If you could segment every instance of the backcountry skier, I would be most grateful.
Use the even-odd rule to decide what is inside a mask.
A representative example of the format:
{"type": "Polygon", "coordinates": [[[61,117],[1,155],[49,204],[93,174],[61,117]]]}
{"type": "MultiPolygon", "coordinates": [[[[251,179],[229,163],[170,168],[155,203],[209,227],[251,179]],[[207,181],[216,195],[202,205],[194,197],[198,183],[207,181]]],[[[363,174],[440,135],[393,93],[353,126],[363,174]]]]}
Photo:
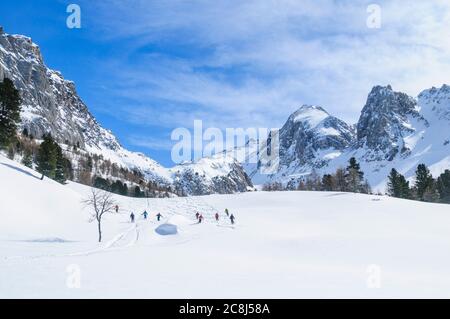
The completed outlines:
{"type": "Polygon", "coordinates": [[[235,218],[233,214],[231,214],[230,217],[231,224],[235,224],[234,223],[235,218]]]}

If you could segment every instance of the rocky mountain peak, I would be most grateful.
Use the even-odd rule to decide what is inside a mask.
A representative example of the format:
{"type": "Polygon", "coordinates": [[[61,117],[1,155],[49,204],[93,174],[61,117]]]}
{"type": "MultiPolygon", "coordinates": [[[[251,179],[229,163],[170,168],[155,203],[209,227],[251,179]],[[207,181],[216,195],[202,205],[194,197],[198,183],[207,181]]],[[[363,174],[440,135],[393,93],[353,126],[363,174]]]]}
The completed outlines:
{"type": "Polygon", "coordinates": [[[353,142],[354,136],[353,129],[347,124],[341,120],[329,114],[326,110],[319,106],[313,105],[304,105],[291,115],[286,123],[280,130],[280,164],[288,166],[293,162],[303,165],[307,164],[316,167],[320,167],[326,164],[328,160],[324,152],[333,152],[340,151],[348,147],[353,142]],[[317,157],[319,152],[324,153],[317,157]]]}
{"type": "Polygon", "coordinates": [[[65,80],[60,72],[49,69],[44,62],[39,47],[32,42],[31,38],[20,35],[10,35],[3,33],[0,37],[0,79],[7,77],[11,79],[20,92],[22,100],[22,128],[26,128],[30,134],[38,138],[42,137],[46,133],[50,133],[60,142],[73,145],[79,145],[84,148],[100,148],[104,147],[115,150],[119,147],[118,141],[99,125],[77,93],[73,82],[65,80]]]}
{"type": "Polygon", "coordinates": [[[402,140],[404,136],[413,132],[411,121],[424,121],[418,111],[417,101],[413,98],[404,93],[394,91],[390,85],[386,86],[375,86],[368,95],[367,101],[362,110],[357,126],[357,138],[359,147],[367,147],[369,151],[367,160],[379,160],[383,157],[391,161],[399,152],[403,153],[408,150],[402,140]]]}

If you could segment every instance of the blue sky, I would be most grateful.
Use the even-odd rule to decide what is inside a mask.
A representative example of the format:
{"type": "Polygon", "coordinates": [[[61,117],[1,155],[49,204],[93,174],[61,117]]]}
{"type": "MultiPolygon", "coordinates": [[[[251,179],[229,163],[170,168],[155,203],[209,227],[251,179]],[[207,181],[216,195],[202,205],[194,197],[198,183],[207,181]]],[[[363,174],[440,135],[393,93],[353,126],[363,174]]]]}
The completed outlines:
{"type": "Polygon", "coordinates": [[[29,35],[41,48],[46,64],[51,68],[61,71],[65,78],[75,81],[79,94],[103,126],[112,130],[127,148],[143,152],[166,165],[170,165],[170,132],[177,127],[192,127],[194,119],[202,119],[205,127],[280,127],[290,114],[303,104],[319,104],[334,115],[352,123],[357,121],[359,113],[372,86],[391,84],[394,89],[416,96],[423,89],[450,82],[450,3],[446,1],[377,1],[381,9],[381,29],[367,28],[367,6],[375,1],[290,0],[216,1],[142,1],[105,0],[99,1],[1,0],[0,5],[0,23],[8,33],[29,35]],[[66,28],[66,6],[71,3],[80,4],[82,28],[78,30],[66,28]]]}

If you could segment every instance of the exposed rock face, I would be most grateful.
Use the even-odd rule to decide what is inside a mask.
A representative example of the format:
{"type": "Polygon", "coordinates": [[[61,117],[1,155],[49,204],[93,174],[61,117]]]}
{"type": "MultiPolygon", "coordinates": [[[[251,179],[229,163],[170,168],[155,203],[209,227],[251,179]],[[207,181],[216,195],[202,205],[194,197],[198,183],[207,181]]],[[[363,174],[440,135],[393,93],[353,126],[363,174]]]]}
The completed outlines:
{"type": "Polygon", "coordinates": [[[354,138],[354,133],[352,128],[347,124],[339,119],[328,114],[322,107],[316,106],[304,105],[289,117],[287,121],[280,131],[280,165],[285,166],[291,166],[294,161],[298,166],[309,165],[313,167],[322,167],[328,163],[331,158],[326,158],[326,153],[333,153],[340,152],[350,146],[354,138]],[[322,152],[321,156],[317,155],[322,152]]]}
{"type": "Polygon", "coordinates": [[[30,134],[38,138],[49,131],[58,141],[74,145],[79,144],[82,148],[91,147],[101,148],[106,147],[113,150],[119,149],[120,145],[115,137],[99,125],[86,106],[77,94],[74,83],[63,79],[59,72],[48,69],[45,65],[38,46],[25,36],[2,34],[0,38],[0,79],[7,77],[13,79],[15,86],[21,91],[22,105],[22,128],[27,128],[30,134]]]}
{"type": "Polygon", "coordinates": [[[357,131],[358,147],[366,147],[368,151],[366,159],[373,161],[387,160],[392,161],[398,153],[403,154],[410,151],[402,138],[414,132],[414,122],[421,121],[426,124],[425,119],[419,114],[417,103],[415,99],[403,93],[393,91],[391,86],[375,86],[369,94],[366,104],[362,110],[357,126],[357,131]]]}
{"type": "MultiPolygon", "coordinates": [[[[64,79],[60,72],[49,69],[45,64],[39,48],[30,38],[19,35],[9,35],[0,30],[0,81],[7,77],[11,79],[19,90],[22,98],[21,129],[26,128],[30,134],[37,138],[41,138],[46,133],[50,133],[58,142],[69,145],[79,145],[79,148],[90,154],[97,154],[110,161],[132,171],[136,170],[143,174],[148,181],[155,181],[165,186],[170,185],[175,181],[179,181],[179,177],[173,175],[172,171],[163,167],[153,160],[140,153],[131,152],[122,147],[114,135],[99,124],[78,95],[74,83],[64,79]]],[[[198,185],[198,189],[204,189],[195,194],[202,194],[218,192],[233,192],[244,191],[252,184],[238,162],[233,165],[222,166],[220,172],[215,174],[214,169],[208,168],[209,178],[202,181],[205,185],[198,185]]],[[[172,170],[189,177],[189,172],[183,173],[185,166],[178,166],[172,170]]],[[[202,175],[202,167],[195,167],[194,163],[189,168],[193,168],[202,175]]],[[[193,194],[186,189],[186,195],[193,194]]]]}

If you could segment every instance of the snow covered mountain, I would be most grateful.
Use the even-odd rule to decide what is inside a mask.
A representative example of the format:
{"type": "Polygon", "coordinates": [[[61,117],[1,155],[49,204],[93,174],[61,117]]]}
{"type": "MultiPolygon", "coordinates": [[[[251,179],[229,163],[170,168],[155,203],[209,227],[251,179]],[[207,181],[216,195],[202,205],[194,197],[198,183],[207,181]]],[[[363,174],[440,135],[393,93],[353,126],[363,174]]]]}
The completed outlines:
{"type": "MultiPolygon", "coordinates": [[[[256,148],[242,160],[242,155],[249,147],[238,148],[193,162],[166,168],[142,154],[129,151],[122,147],[114,135],[99,124],[78,95],[73,82],[65,80],[61,74],[46,67],[38,46],[27,37],[7,34],[0,29],[0,79],[10,77],[19,89],[23,100],[21,129],[26,128],[30,134],[38,138],[48,131],[67,147],[77,145],[87,154],[94,154],[132,172],[138,171],[146,180],[173,187],[184,194],[196,194],[227,193],[244,191],[256,184],[262,184],[269,181],[279,181],[285,183],[303,178],[314,170],[318,173],[332,173],[339,167],[345,167],[350,157],[356,157],[374,190],[384,192],[387,174],[394,167],[408,178],[412,177],[418,163],[424,163],[429,166],[433,174],[437,175],[450,165],[450,89],[448,85],[423,91],[417,98],[393,90],[391,86],[375,86],[369,94],[358,121],[355,125],[350,125],[330,114],[320,106],[304,105],[290,116],[279,132],[280,144],[277,173],[269,175],[260,174],[261,164],[254,160],[257,155],[256,148]]],[[[250,140],[247,146],[258,142],[250,140]]]]}
{"type": "Polygon", "coordinates": [[[351,127],[337,118],[330,115],[322,108],[318,106],[313,106],[305,105],[290,116],[286,123],[280,130],[280,162],[281,166],[292,165],[292,163],[297,166],[309,165],[317,167],[325,166],[330,160],[350,145],[354,137],[354,133],[351,127]]]}
{"type": "MultiPolygon", "coordinates": [[[[138,171],[145,179],[165,186],[169,186],[176,182],[184,184],[183,191],[188,195],[192,189],[203,190],[204,194],[233,192],[244,190],[251,185],[242,168],[236,161],[222,165],[216,172],[213,166],[202,163],[179,166],[169,170],[143,154],[129,151],[122,146],[112,132],[103,128],[96,120],[77,93],[74,83],[64,79],[61,73],[48,68],[45,64],[39,48],[30,38],[20,35],[11,35],[4,33],[0,26],[0,80],[6,77],[11,79],[19,90],[22,97],[21,130],[26,129],[33,137],[40,138],[46,133],[51,133],[58,142],[67,145],[63,149],[70,150],[72,146],[76,146],[90,156],[95,154],[103,160],[107,160],[130,171],[138,171]],[[195,172],[194,176],[199,178],[181,181],[184,177],[189,178],[192,168],[195,172]]],[[[79,164],[74,162],[74,168],[79,164]]],[[[70,160],[77,161],[76,157],[70,160]]]]}
{"type": "MultiPolygon", "coordinates": [[[[335,158],[340,156],[345,150],[351,146],[355,139],[355,133],[354,128],[343,121],[331,115],[320,106],[304,105],[290,115],[287,121],[279,131],[279,167],[278,172],[272,175],[265,175],[260,173],[261,167],[256,165],[246,165],[249,174],[257,184],[262,183],[268,180],[274,180],[285,182],[293,178],[297,178],[310,173],[312,169],[320,169],[326,167],[335,158]]],[[[266,148],[259,151],[266,152],[266,148]]]]}
{"type": "Polygon", "coordinates": [[[394,167],[408,178],[412,177],[418,164],[425,163],[435,176],[450,168],[450,86],[444,85],[440,88],[434,88],[423,91],[416,99],[400,92],[396,92],[389,86],[375,86],[370,92],[357,124],[352,126],[328,114],[321,106],[303,106],[291,115],[280,131],[280,163],[278,171],[271,175],[260,175],[256,166],[246,165],[247,173],[252,177],[255,185],[270,181],[278,181],[284,183],[297,180],[309,174],[314,170],[318,173],[333,173],[337,168],[346,166],[350,157],[354,157],[360,162],[368,180],[375,190],[383,192],[389,171],[394,167]]]}
{"type": "Polygon", "coordinates": [[[417,101],[413,98],[403,93],[393,91],[390,85],[386,87],[377,86],[373,88],[368,97],[367,102],[362,111],[357,126],[357,131],[358,147],[365,147],[367,151],[365,158],[369,161],[392,160],[398,155],[406,155],[411,151],[410,146],[405,138],[415,132],[416,128],[429,125],[418,111],[417,101]]]}

